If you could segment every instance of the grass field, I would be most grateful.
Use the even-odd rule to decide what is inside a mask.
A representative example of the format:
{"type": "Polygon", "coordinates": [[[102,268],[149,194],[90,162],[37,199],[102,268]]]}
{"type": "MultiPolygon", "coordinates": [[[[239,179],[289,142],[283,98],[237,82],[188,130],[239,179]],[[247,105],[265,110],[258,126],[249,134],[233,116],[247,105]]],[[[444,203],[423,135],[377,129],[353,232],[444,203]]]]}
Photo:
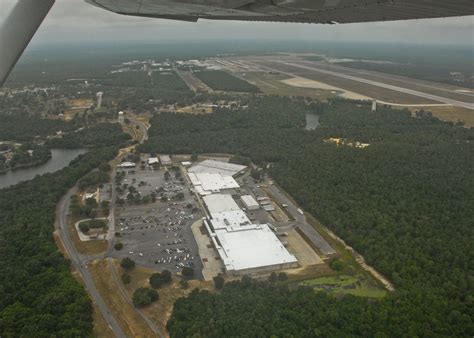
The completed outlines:
{"type": "Polygon", "coordinates": [[[217,70],[213,70],[209,71],[204,71],[196,72],[193,74],[210,87],[214,90],[222,91],[241,92],[256,93],[260,92],[259,88],[248,82],[236,77],[231,75],[225,71],[217,70]]]}
{"type": "Polygon", "coordinates": [[[329,97],[336,97],[337,95],[328,90],[308,88],[291,86],[281,82],[281,81],[289,78],[288,76],[281,74],[262,72],[249,72],[247,73],[239,74],[239,76],[254,84],[265,94],[271,95],[294,96],[300,96],[316,98],[323,100],[329,97]]]}
{"type": "Polygon", "coordinates": [[[358,277],[347,275],[339,275],[335,276],[321,277],[302,282],[301,285],[313,287],[317,291],[323,291],[335,294],[350,294],[355,296],[375,298],[380,298],[385,296],[387,292],[371,282],[363,276],[358,277]]]}
{"type": "Polygon", "coordinates": [[[104,240],[81,241],[78,235],[73,221],[69,221],[68,226],[68,230],[71,237],[74,245],[78,252],[84,255],[93,255],[100,254],[106,251],[108,247],[108,241],[104,240]]]}
{"type": "MultiPolygon", "coordinates": [[[[195,280],[189,281],[189,287],[186,289],[182,289],[179,283],[179,279],[175,278],[169,285],[164,285],[156,290],[160,296],[158,301],[143,309],[147,316],[155,322],[162,330],[166,332],[166,324],[172,312],[174,302],[179,298],[183,297],[189,294],[194,288],[213,290],[213,282],[204,282],[195,280]]],[[[123,286],[130,298],[131,298],[135,290],[140,287],[149,287],[149,276],[158,271],[151,269],[137,266],[128,273],[131,277],[131,282],[127,285],[123,286]]],[[[113,262],[120,276],[125,271],[119,266],[118,261],[113,262]]]]}
{"type": "Polygon", "coordinates": [[[447,121],[454,122],[463,121],[466,127],[474,127],[474,110],[472,110],[465,108],[449,106],[440,106],[438,107],[410,107],[410,111],[414,112],[418,111],[422,109],[426,111],[429,111],[433,113],[433,116],[437,117],[442,120],[447,121]]]}
{"type": "Polygon", "coordinates": [[[113,315],[118,322],[127,337],[154,337],[155,335],[143,318],[136,312],[135,308],[126,301],[119,292],[119,287],[110,270],[110,261],[100,260],[89,263],[89,270],[93,276],[94,282],[99,292],[108,306],[113,315]]]}
{"type": "Polygon", "coordinates": [[[94,303],[93,308],[93,336],[95,337],[106,338],[114,338],[115,336],[113,332],[109,327],[107,323],[104,319],[97,306],[94,303]]]}

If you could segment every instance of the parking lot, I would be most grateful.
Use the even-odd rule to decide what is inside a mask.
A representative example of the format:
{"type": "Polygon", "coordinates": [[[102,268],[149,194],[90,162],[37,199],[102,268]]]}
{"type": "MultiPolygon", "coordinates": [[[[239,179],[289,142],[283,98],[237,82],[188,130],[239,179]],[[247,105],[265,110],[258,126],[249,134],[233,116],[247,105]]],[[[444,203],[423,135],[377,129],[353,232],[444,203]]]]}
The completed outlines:
{"type": "MultiPolygon", "coordinates": [[[[169,178],[165,179],[165,170],[152,170],[148,168],[144,170],[140,169],[128,170],[126,175],[122,180],[122,184],[133,185],[142,197],[154,192],[158,195],[156,202],[141,204],[126,203],[123,207],[117,207],[116,229],[120,234],[120,241],[123,245],[123,249],[113,252],[117,258],[131,257],[137,264],[159,270],[166,269],[174,273],[178,273],[186,266],[194,268],[196,277],[201,278],[202,264],[198,253],[198,249],[190,226],[203,215],[187,186],[185,181],[175,177],[177,172],[170,170],[169,178]],[[161,201],[162,196],[168,197],[170,201],[161,201]],[[182,198],[175,198],[180,192],[182,198]]],[[[119,197],[126,200],[126,191],[119,197]]]]}

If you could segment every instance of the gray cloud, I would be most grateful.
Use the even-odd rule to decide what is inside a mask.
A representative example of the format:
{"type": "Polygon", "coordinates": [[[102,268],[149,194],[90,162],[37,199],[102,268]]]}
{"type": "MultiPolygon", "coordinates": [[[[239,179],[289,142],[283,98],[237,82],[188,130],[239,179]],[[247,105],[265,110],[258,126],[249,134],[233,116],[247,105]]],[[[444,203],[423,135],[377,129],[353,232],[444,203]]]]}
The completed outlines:
{"type": "MultiPolygon", "coordinates": [[[[286,38],[291,39],[298,38],[322,40],[361,41],[409,42],[418,43],[432,42],[456,44],[474,45],[474,16],[440,19],[418,20],[399,22],[389,22],[330,26],[326,25],[265,23],[232,22],[212,21],[204,20],[197,23],[192,23],[122,16],[89,5],[81,0],[58,0],[34,40],[34,45],[55,41],[62,42],[66,41],[143,40],[159,41],[160,39],[205,38],[232,38],[236,39],[245,38],[286,38]]],[[[5,17],[16,0],[0,0],[0,21],[5,17]]]]}

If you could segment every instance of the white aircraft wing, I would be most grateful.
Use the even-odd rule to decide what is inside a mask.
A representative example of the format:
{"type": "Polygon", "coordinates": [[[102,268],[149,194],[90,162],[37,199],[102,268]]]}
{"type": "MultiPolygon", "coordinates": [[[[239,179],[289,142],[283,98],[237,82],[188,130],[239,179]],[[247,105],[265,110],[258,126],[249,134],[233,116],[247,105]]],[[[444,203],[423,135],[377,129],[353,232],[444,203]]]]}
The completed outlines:
{"type": "Polygon", "coordinates": [[[474,14],[474,4],[472,0],[84,0],[96,6],[121,14],[192,21],[200,19],[262,21],[314,23],[344,23],[367,22],[460,16],[470,15],[474,14]]]}

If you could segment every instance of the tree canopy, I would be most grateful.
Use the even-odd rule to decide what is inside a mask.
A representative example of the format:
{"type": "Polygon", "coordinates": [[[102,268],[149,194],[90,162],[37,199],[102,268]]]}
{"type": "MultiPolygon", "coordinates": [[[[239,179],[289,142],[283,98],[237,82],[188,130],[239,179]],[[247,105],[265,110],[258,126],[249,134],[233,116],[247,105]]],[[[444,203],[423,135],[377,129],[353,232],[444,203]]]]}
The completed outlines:
{"type": "MultiPolygon", "coordinates": [[[[390,336],[415,335],[421,336],[472,335],[474,328],[472,319],[474,254],[472,247],[474,240],[474,210],[471,205],[474,198],[474,131],[440,121],[426,112],[420,112],[414,116],[408,111],[380,107],[373,113],[368,103],[332,100],[327,103],[308,103],[302,100],[276,97],[259,97],[249,100],[248,109],[233,110],[219,109],[213,114],[202,116],[167,113],[156,115],[153,119],[148,141],[140,147],[143,151],[161,153],[226,153],[250,157],[252,161],[266,167],[277,183],[292,195],[302,207],[320,220],[364,256],[368,262],[392,280],[398,290],[380,302],[369,303],[347,297],[339,300],[324,296],[333,311],[322,311],[318,314],[330,320],[334,314],[343,318],[346,306],[350,309],[350,320],[360,325],[371,334],[383,333],[390,336]],[[304,130],[306,114],[320,114],[320,127],[312,131],[304,130]],[[330,142],[330,137],[344,140],[340,145],[330,142]],[[370,144],[365,148],[356,147],[357,142],[370,144]]],[[[198,307],[207,322],[221,318],[211,314],[217,312],[211,299],[207,309],[200,308],[198,296],[177,302],[174,311],[180,311],[180,307],[198,307]]],[[[182,327],[188,333],[201,334],[190,314],[187,320],[180,317],[169,327],[182,327]]],[[[351,328],[342,324],[333,336],[358,334],[351,328]]],[[[298,322],[301,315],[299,307],[293,307],[287,314],[298,322]]],[[[241,293],[242,302],[251,302],[252,295],[241,293]]],[[[246,326],[236,333],[258,328],[255,324],[246,326]]],[[[270,305],[255,303],[251,303],[270,311],[270,305]]],[[[223,306],[222,316],[227,316],[229,310],[223,306]]],[[[310,324],[302,321],[303,328],[310,328],[310,324]]],[[[268,330],[277,335],[285,335],[278,331],[268,330]]],[[[277,325],[278,321],[271,319],[271,325],[277,325]]]]}

